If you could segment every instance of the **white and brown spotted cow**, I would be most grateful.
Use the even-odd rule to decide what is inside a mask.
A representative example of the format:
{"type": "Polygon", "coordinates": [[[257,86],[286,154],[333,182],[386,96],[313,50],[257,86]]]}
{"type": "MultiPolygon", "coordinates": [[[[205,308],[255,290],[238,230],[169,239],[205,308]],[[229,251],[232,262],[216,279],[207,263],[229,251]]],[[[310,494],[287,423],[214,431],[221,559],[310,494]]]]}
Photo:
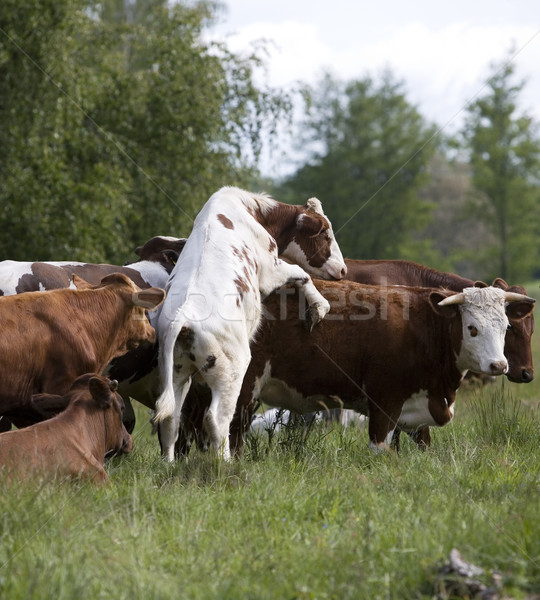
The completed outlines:
{"type": "Polygon", "coordinates": [[[345,277],[346,269],[330,223],[324,214],[319,200],[312,198],[303,206],[285,205],[263,194],[255,194],[233,187],[223,187],[211,197],[197,216],[193,229],[169,281],[166,298],[158,322],[158,333],[160,349],[159,365],[163,391],[157,401],[154,423],[160,425],[162,452],[168,460],[173,460],[182,406],[192,379],[204,381],[210,387],[212,400],[204,419],[204,425],[212,445],[225,459],[229,459],[229,428],[244,375],[250,362],[250,342],[259,324],[261,316],[261,294],[266,295],[285,283],[290,283],[303,290],[308,304],[309,328],[325,316],[330,306],[314,286],[308,273],[321,277],[339,279],[345,277]]]}
{"type": "Polygon", "coordinates": [[[72,281],[74,273],[92,285],[97,285],[104,277],[113,273],[123,273],[142,289],[150,287],[165,287],[169,276],[185,243],[186,239],[161,236],[155,236],[134,251],[141,258],[137,261],[123,266],[72,261],[50,261],[46,262],[5,260],[0,262],[0,296],[6,296],[29,292],[68,288],[76,289],[72,281]]]}

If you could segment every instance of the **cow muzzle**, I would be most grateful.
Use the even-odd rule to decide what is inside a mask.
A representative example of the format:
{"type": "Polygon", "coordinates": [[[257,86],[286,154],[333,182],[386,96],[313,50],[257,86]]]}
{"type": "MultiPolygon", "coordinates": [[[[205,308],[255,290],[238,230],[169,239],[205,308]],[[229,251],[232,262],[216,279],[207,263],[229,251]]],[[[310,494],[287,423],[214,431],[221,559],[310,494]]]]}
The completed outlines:
{"type": "Polygon", "coordinates": [[[489,368],[490,372],[490,374],[495,376],[502,375],[506,373],[508,369],[508,365],[507,361],[496,361],[491,363],[489,368]]]}

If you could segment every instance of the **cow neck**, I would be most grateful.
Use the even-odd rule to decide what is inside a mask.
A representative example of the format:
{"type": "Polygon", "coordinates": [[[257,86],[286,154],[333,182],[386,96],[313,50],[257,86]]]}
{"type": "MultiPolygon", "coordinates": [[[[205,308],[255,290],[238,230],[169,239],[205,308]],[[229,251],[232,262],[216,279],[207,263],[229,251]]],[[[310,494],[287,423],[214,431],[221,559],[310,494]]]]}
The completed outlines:
{"type": "Polygon", "coordinates": [[[282,254],[293,238],[297,219],[301,210],[300,206],[279,203],[264,214],[259,213],[256,218],[259,222],[274,239],[276,241],[278,249],[278,254],[282,254]]]}
{"type": "Polygon", "coordinates": [[[118,331],[121,331],[125,324],[128,311],[125,304],[120,295],[106,288],[93,289],[81,291],[85,296],[77,295],[76,297],[84,301],[83,298],[92,298],[96,301],[95,306],[100,306],[100,321],[99,328],[93,329],[92,334],[93,340],[97,348],[94,356],[94,360],[98,357],[102,358],[101,362],[89,370],[98,372],[103,369],[114,357],[127,351],[127,346],[125,342],[119,349],[118,344],[118,331]]]}
{"type": "Polygon", "coordinates": [[[416,285],[426,286],[436,288],[444,288],[456,291],[461,291],[466,287],[472,286],[475,282],[454,274],[436,270],[417,263],[407,261],[403,261],[403,268],[406,274],[407,280],[412,281],[417,281],[416,285]]]}
{"type": "Polygon", "coordinates": [[[461,344],[461,315],[455,319],[453,319],[445,326],[446,319],[443,319],[442,327],[446,330],[442,338],[448,340],[446,347],[441,346],[438,363],[443,366],[442,373],[446,374],[441,381],[445,397],[455,397],[455,392],[459,387],[464,374],[457,368],[457,357],[459,353],[461,344]]]}

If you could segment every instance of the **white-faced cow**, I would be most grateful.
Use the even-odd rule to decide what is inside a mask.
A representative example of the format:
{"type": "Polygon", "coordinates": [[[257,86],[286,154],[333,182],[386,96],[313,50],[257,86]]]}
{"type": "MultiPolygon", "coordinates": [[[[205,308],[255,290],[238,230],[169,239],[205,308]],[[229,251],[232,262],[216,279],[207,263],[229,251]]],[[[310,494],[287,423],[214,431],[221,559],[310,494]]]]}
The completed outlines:
{"type": "Polygon", "coordinates": [[[46,421],[21,429],[0,434],[0,473],[13,483],[23,479],[41,480],[45,477],[61,476],[82,477],[98,484],[104,483],[109,479],[104,467],[105,456],[131,452],[134,443],[122,423],[123,400],[116,391],[118,383],[109,380],[94,372],[77,377],[66,395],[58,398],[57,404],[68,407],[60,414],[46,421]]]}
{"type": "Polygon", "coordinates": [[[0,382],[0,414],[12,419],[23,414],[32,394],[44,392],[59,394],[66,393],[74,379],[79,375],[90,372],[101,372],[112,359],[136,347],[142,342],[154,342],[155,331],[148,321],[145,311],[157,308],[163,301],[166,292],[159,288],[140,289],[124,274],[113,274],[104,278],[98,286],[92,286],[74,275],[74,280],[82,289],[64,289],[0,297],[0,382]]]}
{"type": "MultiPolygon", "coordinates": [[[[379,285],[398,285],[421,286],[447,289],[460,292],[467,287],[486,285],[451,273],[439,271],[410,261],[400,260],[362,260],[344,259],[347,266],[347,279],[359,283],[379,285]]],[[[526,317],[515,319],[509,317],[510,325],[505,338],[505,355],[509,364],[506,376],[509,380],[515,383],[530,383],[534,377],[534,370],[532,356],[531,339],[534,328],[534,316],[531,311],[526,317]]],[[[492,285],[506,291],[519,293],[527,295],[527,291],[522,286],[509,286],[502,278],[496,278],[492,285]]]]}
{"type": "MultiPolygon", "coordinates": [[[[432,424],[431,410],[437,411],[440,406],[451,407],[465,370],[498,375],[507,371],[507,362],[503,352],[504,336],[508,323],[507,314],[521,319],[532,310],[534,300],[524,295],[506,292],[495,287],[467,288],[460,293],[437,289],[405,286],[368,286],[349,281],[327,282],[318,280],[315,284],[331,303],[332,309],[323,322],[308,336],[300,318],[298,294],[287,288],[273,294],[264,302],[266,316],[252,345],[252,359],[244,379],[231,429],[231,447],[238,452],[242,448],[243,435],[250,425],[255,404],[259,400],[265,404],[303,413],[328,408],[350,408],[369,415],[370,445],[376,449],[386,447],[397,425],[407,425],[401,421],[404,404],[412,399],[424,399],[416,406],[422,417],[432,424]]],[[[183,425],[183,451],[193,436],[200,444],[202,412],[198,411],[183,425]]]]}
{"type": "Polygon", "coordinates": [[[346,269],[329,221],[324,214],[319,200],[311,199],[303,206],[286,205],[264,195],[251,193],[234,187],[223,187],[211,197],[197,216],[193,229],[169,281],[168,294],[158,321],[158,333],[160,349],[160,372],[163,391],[156,404],[155,424],[160,424],[162,451],[167,460],[173,460],[182,406],[193,376],[204,381],[211,390],[212,400],[203,422],[212,445],[225,459],[229,459],[229,428],[244,374],[250,362],[250,342],[259,324],[261,308],[261,294],[268,294],[285,283],[290,283],[302,289],[308,302],[308,329],[324,317],[329,309],[329,304],[315,288],[308,273],[322,277],[339,279],[345,276],[346,269]]]}
{"type": "MultiPolygon", "coordinates": [[[[474,285],[485,285],[452,273],[442,272],[410,261],[400,260],[362,260],[344,259],[348,269],[347,279],[360,283],[382,285],[412,285],[444,288],[459,292],[474,285]]],[[[505,375],[513,383],[529,383],[534,379],[534,373],[531,340],[534,329],[534,316],[531,310],[527,315],[515,318],[509,313],[509,325],[505,337],[505,356],[508,362],[508,370],[505,375]]],[[[418,397],[405,403],[399,428],[395,432],[394,442],[399,448],[399,434],[401,426],[423,447],[430,446],[429,428],[425,426],[424,411],[419,409],[419,405],[425,404],[425,400],[418,397]]],[[[437,407],[432,402],[431,406],[433,413],[428,421],[437,426],[445,426],[453,418],[453,406],[449,407],[444,403],[437,407]]],[[[497,278],[492,285],[506,291],[527,295],[527,291],[522,286],[509,286],[502,278],[497,278]]]]}

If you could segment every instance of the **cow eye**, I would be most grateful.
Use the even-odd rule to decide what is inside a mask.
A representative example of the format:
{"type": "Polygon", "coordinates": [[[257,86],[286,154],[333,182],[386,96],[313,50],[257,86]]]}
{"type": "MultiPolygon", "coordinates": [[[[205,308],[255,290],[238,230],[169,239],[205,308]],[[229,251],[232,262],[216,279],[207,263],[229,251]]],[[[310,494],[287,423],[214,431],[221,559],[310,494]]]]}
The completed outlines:
{"type": "Polygon", "coordinates": [[[512,324],[509,323],[507,327],[507,330],[513,330],[513,328],[512,324]]]}
{"type": "Polygon", "coordinates": [[[478,331],[476,327],[472,325],[467,326],[471,336],[471,337],[475,337],[478,335],[478,331]]]}

